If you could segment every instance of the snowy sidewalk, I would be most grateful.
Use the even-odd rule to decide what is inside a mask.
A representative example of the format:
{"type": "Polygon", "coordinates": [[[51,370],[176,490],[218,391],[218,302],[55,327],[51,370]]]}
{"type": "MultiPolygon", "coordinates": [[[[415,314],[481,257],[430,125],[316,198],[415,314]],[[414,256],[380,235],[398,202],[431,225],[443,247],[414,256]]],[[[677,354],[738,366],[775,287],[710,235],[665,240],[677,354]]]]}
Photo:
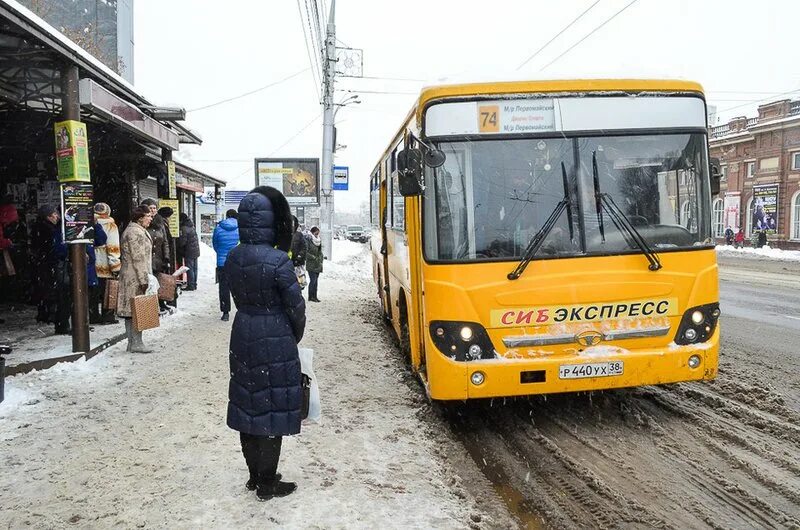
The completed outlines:
{"type": "Polygon", "coordinates": [[[385,331],[374,325],[376,307],[364,246],[337,241],[337,263],[326,265],[320,280],[320,304],[309,304],[307,333],[301,345],[315,349],[315,367],[322,393],[323,423],[306,426],[300,436],[285,438],[280,470],[287,479],[299,482],[298,492],[286,498],[262,502],[244,488],[247,473],[236,433],[225,427],[230,323],[220,322],[213,276],[213,252],[203,246],[199,290],[182,296],[181,311],[155,332],[145,332],[145,340],[157,349],[151,356],[125,353],[124,342],[91,359],[7,379],[7,401],[0,404],[0,450],[4,463],[0,478],[0,528],[36,527],[283,528],[460,528],[493,526],[491,520],[481,515],[445,459],[455,450],[440,433],[432,433],[424,417],[425,399],[408,385],[401,359],[385,331]]]}
{"type": "MultiPolygon", "coordinates": [[[[74,354],[72,350],[72,337],[68,335],[54,335],[54,324],[36,323],[36,309],[29,306],[24,306],[20,308],[11,308],[3,313],[6,322],[0,329],[0,343],[13,346],[13,352],[7,356],[7,370],[18,367],[43,365],[48,367],[53,359],[76,358],[83,354],[74,354]]],[[[92,325],[93,331],[90,332],[90,345],[93,350],[102,348],[109,343],[119,339],[125,333],[122,324],[110,325],[92,325]]]]}

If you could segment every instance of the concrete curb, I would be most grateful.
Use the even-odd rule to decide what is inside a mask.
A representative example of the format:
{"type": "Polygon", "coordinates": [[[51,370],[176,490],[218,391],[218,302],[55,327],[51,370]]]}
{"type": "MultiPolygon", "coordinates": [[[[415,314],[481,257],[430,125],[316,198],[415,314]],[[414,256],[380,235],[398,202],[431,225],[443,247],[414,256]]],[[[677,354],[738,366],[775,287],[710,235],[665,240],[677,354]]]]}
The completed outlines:
{"type": "Polygon", "coordinates": [[[51,358],[43,359],[27,363],[23,363],[12,366],[6,366],[5,372],[5,376],[10,376],[24,374],[36,370],[44,370],[52,367],[59,363],[66,362],[73,362],[84,358],[87,360],[92,358],[112,346],[125,339],[126,335],[123,333],[110,338],[88,352],[84,353],[77,353],[69,355],[51,358]]]}

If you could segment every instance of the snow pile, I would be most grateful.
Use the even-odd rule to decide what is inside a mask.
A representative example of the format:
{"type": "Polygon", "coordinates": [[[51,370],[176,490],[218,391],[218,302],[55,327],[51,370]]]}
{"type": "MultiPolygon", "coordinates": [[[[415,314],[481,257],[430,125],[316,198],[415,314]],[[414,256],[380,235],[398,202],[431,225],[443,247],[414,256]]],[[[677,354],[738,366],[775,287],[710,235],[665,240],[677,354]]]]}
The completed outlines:
{"type": "Polygon", "coordinates": [[[717,253],[724,256],[734,256],[755,259],[769,259],[781,261],[800,261],[800,251],[789,251],[767,246],[760,248],[746,247],[738,248],[728,245],[721,245],[716,247],[717,253]]]}
{"type": "Polygon", "coordinates": [[[370,249],[370,243],[363,244],[346,240],[334,240],[333,262],[324,262],[324,269],[320,281],[329,280],[335,280],[357,282],[371,281],[372,259],[370,249]]]}

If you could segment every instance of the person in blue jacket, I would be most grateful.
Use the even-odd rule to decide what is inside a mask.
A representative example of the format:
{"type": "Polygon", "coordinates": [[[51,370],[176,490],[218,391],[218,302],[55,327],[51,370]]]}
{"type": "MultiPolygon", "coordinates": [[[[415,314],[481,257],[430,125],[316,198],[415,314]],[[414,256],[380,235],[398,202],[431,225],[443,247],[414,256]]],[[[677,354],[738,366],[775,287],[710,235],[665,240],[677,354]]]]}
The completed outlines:
{"type": "Polygon", "coordinates": [[[226,219],[219,223],[213,232],[212,241],[213,247],[217,255],[217,264],[216,273],[219,290],[220,310],[222,314],[221,320],[228,321],[231,308],[230,283],[224,268],[229,252],[239,244],[238,213],[233,209],[229,209],[226,213],[226,219]]]}
{"type": "Polygon", "coordinates": [[[275,188],[261,185],[252,191],[240,202],[238,214],[241,243],[228,254],[225,266],[237,312],[232,327],[229,349],[230,377],[227,425],[240,433],[242,449],[250,475],[245,487],[255,491],[260,500],[288,495],[296,489],[296,483],[283,481],[277,470],[283,436],[298,434],[301,428],[303,392],[298,346],[305,329],[305,302],[288,252],[292,241],[292,218],[287,199],[275,188]]]}
{"type": "Polygon", "coordinates": [[[87,261],[87,282],[89,290],[89,320],[90,324],[98,324],[102,323],[102,300],[104,292],[98,278],[96,264],[96,254],[95,247],[101,247],[107,244],[108,237],[100,223],[93,222],[93,244],[86,245],[87,261]]]}

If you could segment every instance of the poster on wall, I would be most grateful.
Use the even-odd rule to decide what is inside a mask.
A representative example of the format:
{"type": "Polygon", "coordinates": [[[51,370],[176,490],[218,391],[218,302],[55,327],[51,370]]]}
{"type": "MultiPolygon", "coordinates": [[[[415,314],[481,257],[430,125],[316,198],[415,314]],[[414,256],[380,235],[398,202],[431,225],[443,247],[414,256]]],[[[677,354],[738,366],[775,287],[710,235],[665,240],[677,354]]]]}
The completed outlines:
{"type": "Polygon", "coordinates": [[[752,211],[751,228],[752,232],[764,230],[768,233],[774,234],[777,230],[778,224],[778,202],[779,184],[771,184],[767,185],[753,186],[753,196],[752,211]]]}
{"type": "Polygon", "coordinates": [[[740,202],[741,198],[739,192],[734,193],[727,193],[724,198],[723,228],[727,228],[730,227],[734,233],[737,233],[739,229],[740,202]]]}
{"type": "Polygon", "coordinates": [[[175,238],[180,237],[179,214],[179,200],[175,199],[159,199],[158,204],[159,204],[159,208],[168,207],[173,210],[173,214],[167,219],[170,235],[175,238]]]}
{"type": "Polygon", "coordinates": [[[73,120],[68,120],[55,123],[56,154],[58,178],[60,182],[90,182],[88,143],[86,124],[73,120]]]}
{"type": "Polygon", "coordinates": [[[94,235],[90,224],[93,218],[93,190],[91,184],[80,183],[62,184],[61,189],[62,229],[65,243],[93,239],[94,235]]]}
{"type": "Polygon", "coordinates": [[[168,184],[168,191],[169,199],[177,199],[176,176],[176,169],[174,161],[166,161],[167,168],[168,184]]]}
{"type": "Polygon", "coordinates": [[[255,160],[255,180],[256,186],[270,186],[282,191],[291,206],[319,206],[320,187],[319,172],[319,159],[314,158],[272,159],[260,158],[255,160]]]}

